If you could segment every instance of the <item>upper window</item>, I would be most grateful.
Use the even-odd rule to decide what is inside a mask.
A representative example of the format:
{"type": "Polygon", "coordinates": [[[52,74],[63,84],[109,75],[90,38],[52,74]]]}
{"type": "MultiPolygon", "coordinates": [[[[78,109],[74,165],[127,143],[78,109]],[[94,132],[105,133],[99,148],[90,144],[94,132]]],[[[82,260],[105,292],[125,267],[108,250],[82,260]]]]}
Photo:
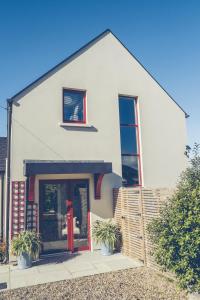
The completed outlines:
{"type": "Polygon", "coordinates": [[[119,103],[120,121],[120,124],[123,125],[133,125],[136,123],[135,120],[135,98],[128,97],[122,96],[120,96],[119,99],[120,100],[119,103]]]}
{"type": "Polygon", "coordinates": [[[85,104],[85,98],[86,94],[84,91],[70,90],[64,89],[63,92],[63,122],[86,123],[85,104]]]}
{"type": "Polygon", "coordinates": [[[136,116],[136,101],[137,101],[135,97],[121,96],[119,98],[119,106],[120,126],[121,148],[122,170],[122,180],[123,186],[135,186],[140,184],[139,173],[139,163],[140,157],[138,149],[138,139],[137,141],[138,133],[138,126],[136,116]]]}

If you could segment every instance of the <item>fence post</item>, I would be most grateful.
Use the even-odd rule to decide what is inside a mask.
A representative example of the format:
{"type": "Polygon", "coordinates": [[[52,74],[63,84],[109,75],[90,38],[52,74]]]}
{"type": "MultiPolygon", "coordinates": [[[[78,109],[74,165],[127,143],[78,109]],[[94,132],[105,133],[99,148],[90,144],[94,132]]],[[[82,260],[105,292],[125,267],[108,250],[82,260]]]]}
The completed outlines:
{"type": "Polygon", "coordinates": [[[145,225],[145,220],[144,205],[143,190],[141,186],[139,196],[139,205],[141,213],[141,225],[142,241],[142,251],[144,263],[145,267],[147,265],[147,261],[146,250],[147,252],[146,246],[146,242],[145,225]]]}

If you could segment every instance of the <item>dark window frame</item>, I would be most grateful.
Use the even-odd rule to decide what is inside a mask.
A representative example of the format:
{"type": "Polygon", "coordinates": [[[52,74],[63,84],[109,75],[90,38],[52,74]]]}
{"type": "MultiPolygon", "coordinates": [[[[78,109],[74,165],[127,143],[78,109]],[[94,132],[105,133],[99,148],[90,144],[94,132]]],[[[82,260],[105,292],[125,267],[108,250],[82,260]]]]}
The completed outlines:
{"type": "Polygon", "coordinates": [[[63,123],[68,124],[68,123],[71,124],[75,123],[76,124],[86,124],[87,119],[86,116],[86,90],[77,89],[71,88],[63,88],[62,91],[62,119],[63,123]],[[82,94],[83,94],[83,120],[66,120],[64,116],[64,94],[66,91],[82,94]]]}
{"type": "MultiPolygon", "coordinates": [[[[120,130],[121,132],[121,127],[134,127],[136,130],[136,139],[137,153],[123,153],[123,155],[121,151],[121,158],[124,156],[132,156],[137,157],[138,163],[138,184],[130,185],[126,184],[122,184],[126,187],[135,187],[142,186],[142,175],[141,164],[140,145],[140,141],[138,115],[138,96],[133,96],[121,94],[119,94],[118,97],[118,101],[120,101],[120,98],[127,98],[125,99],[134,101],[134,111],[133,111],[135,119],[135,123],[134,124],[122,123],[120,122],[120,130]]],[[[121,165],[122,163],[122,158],[121,160],[121,165]]],[[[120,121],[120,119],[118,120],[120,121]]]]}

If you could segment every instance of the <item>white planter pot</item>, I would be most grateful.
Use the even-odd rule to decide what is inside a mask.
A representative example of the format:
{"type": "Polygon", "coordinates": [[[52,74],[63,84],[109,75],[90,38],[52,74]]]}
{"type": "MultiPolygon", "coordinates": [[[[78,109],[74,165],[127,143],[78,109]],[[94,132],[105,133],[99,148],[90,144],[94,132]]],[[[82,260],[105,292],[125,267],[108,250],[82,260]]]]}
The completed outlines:
{"type": "Polygon", "coordinates": [[[26,253],[22,253],[18,258],[17,256],[18,268],[18,269],[22,269],[21,270],[29,268],[32,266],[32,259],[30,255],[26,253]]]}
{"type": "Polygon", "coordinates": [[[106,243],[102,243],[101,246],[101,254],[105,256],[108,256],[113,254],[113,250],[112,247],[111,247],[107,244],[106,243]]]}

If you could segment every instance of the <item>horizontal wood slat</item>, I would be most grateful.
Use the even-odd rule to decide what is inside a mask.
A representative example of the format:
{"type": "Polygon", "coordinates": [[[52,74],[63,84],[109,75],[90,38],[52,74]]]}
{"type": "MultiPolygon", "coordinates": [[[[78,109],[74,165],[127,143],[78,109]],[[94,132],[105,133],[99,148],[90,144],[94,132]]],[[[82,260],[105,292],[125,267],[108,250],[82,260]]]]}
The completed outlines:
{"type": "Polygon", "coordinates": [[[147,227],[149,223],[154,218],[158,217],[161,209],[162,209],[169,198],[174,192],[174,190],[165,188],[160,189],[156,189],[144,188],[139,187],[137,188],[117,188],[113,190],[114,219],[121,229],[123,242],[122,248],[122,252],[126,255],[141,260],[148,266],[158,269],[158,267],[154,261],[151,254],[153,248],[147,232],[147,227]]]}

